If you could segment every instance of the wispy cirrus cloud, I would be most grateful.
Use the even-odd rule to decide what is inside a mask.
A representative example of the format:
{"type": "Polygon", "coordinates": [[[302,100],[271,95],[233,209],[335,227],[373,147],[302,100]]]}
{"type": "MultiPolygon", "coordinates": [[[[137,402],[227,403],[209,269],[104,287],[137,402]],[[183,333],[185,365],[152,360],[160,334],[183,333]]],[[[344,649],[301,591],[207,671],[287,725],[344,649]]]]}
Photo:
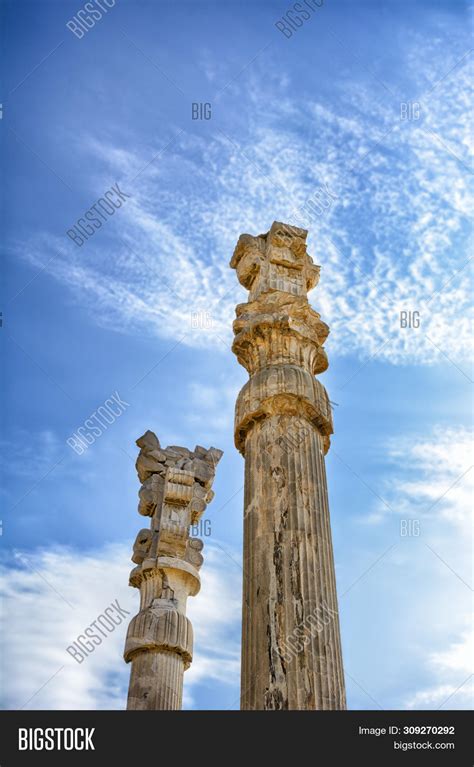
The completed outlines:
{"type": "Polygon", "coordinates": [[[474,468],[472,452],[472,432],[464,427],[448,427],[436,426],[428,433],[407,435],[387,441],[379,452],[384,458],[387,476],[379,489],[387,503],[378,503],[362,521],[372,523],[380,523],[393,516],[393,510],[397,515],[424,520],[434,520],[454,526],[460,532],[469,533],[474,485],[474,468]]]}
{"type": "Polygon", "coordinates": [[[462,57],[447,33],[425,47],[415,34],[407,40],[400,55],[409,93],[419,93],[418,119],[403,121],[398,92],[374,99],[374,83],[365,78],[335,81],[333,100],[296,97],[290,78],[271,77],[259,63],[230,87],[241,96],[207,135],[174,129],[158,146],[132,150],[108,138],[83,137],[77,148],[97,169],[97,177],[120,178],[132,198],[115,218],[105,241],[100,234],[80,248],[48,232],[20,247],[32,264],[43,265],[52,252],[59,253],[47,270],[93,308],[96,322],[125,332],[133,328],[193,346],[222,348],[230,341],[234,306],[246,296],[227,264],[240,232],[266,230],[275,218],[309,228],[309,251],[323,267],[321,283],[311,298],[331,327],[331,353],[357,353],[362,359],[373,354],[393,364],[453,362],[466,377],[471,338],[469,220],[472,208],[468,112],[470,56],[462,57]],[[331,190],[333,202],[320,216],[304,207],[322,185],[331,190]],[[401,329],[399,311],[420,312],[420,328],[401,329]],[[207,313],[212,319],[204,333],[190,333],[193,314],[207,313]],[[414,57],[423,64],[415,70],[410,67],[414,57]],[[256,97],[264,91],[266,100],[256,97]]]}

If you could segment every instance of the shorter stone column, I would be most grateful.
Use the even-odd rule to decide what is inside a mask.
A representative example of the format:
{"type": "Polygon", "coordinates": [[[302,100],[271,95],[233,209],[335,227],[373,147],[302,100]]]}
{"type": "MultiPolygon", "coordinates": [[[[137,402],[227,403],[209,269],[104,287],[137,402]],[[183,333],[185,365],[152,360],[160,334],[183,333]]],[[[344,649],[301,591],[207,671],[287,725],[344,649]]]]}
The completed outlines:
{"type": "Polygon", "coordinates": [[[186,448],[173,446],[162,449],[155,434],[148,430],[136,443],[141,448],[136,465],[139,478],[142,483],[139,495],[138,513],[151,518],[150,527],[139,531],[133,549],[132,561],[137,565],[130,573],[130,585],[140,589],[140,611],[129,624],[124,655],[125,661],[132,663],[127,708],[141,710],[179,710],[182,704],[183,673],[192,662],[193,642],[192,626],[186,615],[187,597],[196,595],[200,587],[199,570],[203,561],[202,553],[203,541],[189,536],[190,527],[198,522],[214,494],[211,488],[215,473],[215,468],[223,452],[214,448],[206,449],[197,445],[193,453],[186,448]]]}

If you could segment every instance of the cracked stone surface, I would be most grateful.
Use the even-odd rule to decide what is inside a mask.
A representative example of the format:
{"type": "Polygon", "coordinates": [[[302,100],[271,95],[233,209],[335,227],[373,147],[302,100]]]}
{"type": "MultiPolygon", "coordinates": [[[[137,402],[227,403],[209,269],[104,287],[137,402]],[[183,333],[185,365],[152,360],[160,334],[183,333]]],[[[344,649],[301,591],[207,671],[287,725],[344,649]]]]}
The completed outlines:
{"type": "Polygon", "coordinates": [[[133,548],[132,560],[136,566],[130,573],[130,585],[140,590],[140,609],[129,625],[124,654],[125,661],[132,663],[127,708],[139,710],[179,710],[182,704],[183,674],[192,662],[193,644],[192,626],[186,615],[187,598],[198,593],[200,586],[199,570],[203,562],[203,541],[189,536],[190,526],[198,522],[214,495],[212,489],[216,466],[223,452],[213,447],[207,449],[198,445],[193,451],[177,446],[162,448],[155,433],[148,431],[136,441],[140,451],[136,464],[138,476],[142,483],[139,493],[138,513],[150,519],[150,527],[141,529],[138,533],[133,548]]]}
{"type": "Polygon", "coordinates": [[[249,302],[236,306],[233,351],[250,376],[237,398],[235,417],[235,445],[245,458],[243,600],[241,709],[345,709],[346,703],[325,465],[325,457],[333,430],[331,407],[326,390],[314,375],[324,372],[329,364],[323,346],[330,330],[308,303],[307,292],[318,284],[320,269],[306,252],[307,231],[275,221],[267,234],[256,236],[242,234],[230,262],[243,286],[249,290],[249,302]]]}

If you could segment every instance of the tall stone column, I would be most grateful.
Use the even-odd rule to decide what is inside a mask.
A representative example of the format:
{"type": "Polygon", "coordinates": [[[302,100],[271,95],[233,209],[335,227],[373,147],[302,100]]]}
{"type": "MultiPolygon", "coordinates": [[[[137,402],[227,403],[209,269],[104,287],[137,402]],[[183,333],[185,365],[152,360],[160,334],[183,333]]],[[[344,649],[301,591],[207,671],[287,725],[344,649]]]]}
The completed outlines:
{"type": "Polygon", "coordinates": [[[150,527],[139,531],[133,549],[132,561],[137,565],[130,573],[130,585],[140,589],[140,610],[129,625],[124,655],[125,661],[132,663],[127,708],[141,710],[177,710],[182,707],[183,673],[191,665],[193,649],[193,628],[186,614],[187,597],[198,594],[200,586],[199,570],[202,564],[202,541],[190,536],[190,527],[198,522],[213,497],[212,485],[216,466],[223,452],[212,447],[208,450],[197,445],[193,453],[186,448],[173,446],[162,449],[155,434],[148,430],[136,443],[141,448],[136,465],[139,478],[142,483],[139,495],[138,513],[150,518],[150,527]]]}
{"type": "Polygon", "coordinates": [[[323,344],[330,330],[308,303],[307,292],[319,281],[319,270],[306,251],[306,230],[275,222],[267,234],[257,236],[241,235],[230,263],[242,285],[250,291],[248,303],[236,306],[233,351],[250,376],[237,399],[235,417],[235,444],[245,459],[244,531],[244,562],[241,709],[345,709],[346,703],[324,457],[333,431],[330,405],[325,388],[314,376],[329,366],[323,344]]]}

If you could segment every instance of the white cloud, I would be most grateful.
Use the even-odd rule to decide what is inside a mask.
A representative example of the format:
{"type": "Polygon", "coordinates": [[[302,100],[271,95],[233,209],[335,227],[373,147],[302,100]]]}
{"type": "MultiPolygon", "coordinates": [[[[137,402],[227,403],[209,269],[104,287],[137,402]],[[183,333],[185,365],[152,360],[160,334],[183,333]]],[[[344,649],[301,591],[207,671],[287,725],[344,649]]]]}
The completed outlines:
{"type": "Polygon", "coordinates": [[[406,434],[385,444],[379,453],[387,458],[387,475],[380,491],[390,508],[381,502],[361,521],[376,523],[386,520],[393,511],[403,517],[423,520],[434,519],[454,524],[469,537],[474,483],[474,471],[471,430],[462,427],[452,428],[437,426],[427,434],[406,434]]]}
{"type": "Polygon", "coordinates": [[[431,661],[435,667],[449,671],[458,671],[469,674],[473,672],[474,652],[474,628],[470,631],[466,631],[463,635],[460,641],[454,643],[445,651],[432,653],[431,661]]]}
{"type": "Polygon", "coordinates": [[[417,692],[407,700],[406,707],[410,709],[430,709],[437,708],[454,709],[473,708],[474,704],[473,664],[474,654],[474,632],[472,628],[463,633],[461,639],[450,644],[446,650],[438,652],[433,652],[429,655],[428,663],[432,668],[435,675],[440,679],[453,678],[459,679],[459,683],[455,684],[443,682],[423,690],[417,692]]]}
{"type": "MultiPolygon", "coordinates": [[[[4,708],[53,709],[124,709],[130,671],[122,656],[128,622],[138,609],[138,592],[128,587],[130,547],[126,545],[111,545],[89,553],[58,547],[31,552],[19,552],[15,561],[0,568],[3,613],[2,640],[3,679],[2,686],[4,708]],[[66,647],[115,600],[131,614],[79,665],[66,651],[66,647]]],[[[210,543],[205,546],[206,559],[202,569],[202,589],[197,597],[189,600],[189,615],[194,625],[195,655],[192,668],[185,674],[185,706],[196,705],[194,687],[203,680],[213,680],[235,686],[238,682],[239,648],[232,636],[237,632],[240,618],[240,583],[233,569],[229,571],[224,555],[210,543]]]]}
{"type": "MultiPolygon", "coordinates": [[[[406,433],[403,437],[391,440],[378,451],[378,456],[386,456],[386,462],[380,472],[386,477],[378,489],[390,507],[378,502],[361,521],[368,524],[383,525],[395,530],[397,537],[391,556],[395,581],[384,580],[384,589],[392,595],[394,618],[397,624],[391,631],[398,631],[397,642],[399,647],[404,647],[416,666],[415,678],[420,689],[400,697],[401,707],[410,709],[469,708],[473,707],[472,661],[474,657],[472,612],[470,608],[472,590],[471,581],[472,499],[474,472],[472,468],[472,434],[463,427],[451,428],[437,426],[424,435],[406,433]],[[406,595],[407,605],[403,603],[402,595],[406,595]]],[[[406,690],[407,679],[402,683],[406,690]]]]}
{"type": "MultiPolygon", "coordinates": [[[[229,346],[235,304],[246,298],[228,264],[239,233],[264,231],[274,219],[289,220],[321,184],[327,184],[338,198],[325,215],[304,221],[310,231],[309,250],[323,267],[321,283],[312,299],[332,328],[328,349],[330,353],[356,353],[364,358],[377,352],[380,359],[396,364],[448,362],[442,352],[458,364],[466,361],[470,345],[469,214],[472,207],[469,182],[468,60],[423,98],[420,121],[401,122],[399,108],[380,105],[373,98],[373,83],[334,82],[334,104],[296,100],[283,77],[269,78],[259,61],[238,85],[235,129],[216,126],[211,138],[182,132],[172,144],[129,185],[123,180],[123,188],[133,196],[106,227],[80,249],[64,238],[38,238],[18,248],[35,265],[43,265],[52,252],[62,251],[48,266],[48,271],[72,289],[80,300],[93,306],[96,321],[123,332],[134,328],[194,346],[224,349],[229,346]],[[418,330],[400,329],[400,310],[421,312],[421,326],[418,330]],[[212,316],[212,323],[198,334],[192,330],[192,313],[212,316]],[[246,85],[252,109],[243,108],[246,85]],[[254,95],[263,92],[268,96],[263,102],[254,95]]],[[[103,177],[132,178],[173,136],[167,135],[155,149],[131,151],[118,144],[87,137],[79,147],[97,166],[96,190],[103,177]]],[[[448,37],[425,51],[416,36],[407,42],[401,59],[414,91],[426,92],[427,81],[434,81],[433,60],[447,72],[457,61],[448,37]],[[425,62],[425,72],[409,66],[416,45],[416,59],[425,62]]]]}

